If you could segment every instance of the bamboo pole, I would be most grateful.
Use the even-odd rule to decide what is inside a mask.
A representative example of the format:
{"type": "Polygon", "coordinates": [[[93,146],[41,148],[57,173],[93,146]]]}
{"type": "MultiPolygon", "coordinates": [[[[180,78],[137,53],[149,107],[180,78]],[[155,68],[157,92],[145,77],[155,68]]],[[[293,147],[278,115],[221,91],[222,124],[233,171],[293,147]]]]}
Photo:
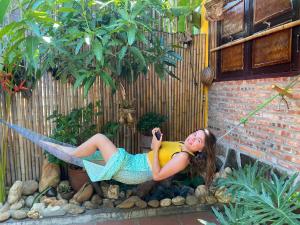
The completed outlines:
{"type": "Polygon", "coordinates": [[[226,48],[239,44],[261,37],[277,32],[294,27],[300,25],[300,20],[296,20],[296,21],[291,22],[271,28],[267,30],[262,31],[249,36],[245,38],[241,38],[226,44],[220,46],[212,49],[211,48],[210,52],[213,52],[226,48]]]}

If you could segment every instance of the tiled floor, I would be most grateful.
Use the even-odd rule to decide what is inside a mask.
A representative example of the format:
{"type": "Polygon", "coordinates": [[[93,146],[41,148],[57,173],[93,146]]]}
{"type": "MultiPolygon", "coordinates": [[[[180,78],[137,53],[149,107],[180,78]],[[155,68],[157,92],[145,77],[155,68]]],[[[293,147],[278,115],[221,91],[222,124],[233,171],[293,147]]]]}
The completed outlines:
{"type": "Polygon", "coordinates": [[[126,220],[112,221],[100,222],[96,224],[98,225],[200,225],[202,224],[196,220],[200,218],[210,222],[213,222],[217,224],[216,220],[212,212],[196,212],[198,213],[181,214],[169,216],[163,216],[151,217],[135,219],[126,220]]]}

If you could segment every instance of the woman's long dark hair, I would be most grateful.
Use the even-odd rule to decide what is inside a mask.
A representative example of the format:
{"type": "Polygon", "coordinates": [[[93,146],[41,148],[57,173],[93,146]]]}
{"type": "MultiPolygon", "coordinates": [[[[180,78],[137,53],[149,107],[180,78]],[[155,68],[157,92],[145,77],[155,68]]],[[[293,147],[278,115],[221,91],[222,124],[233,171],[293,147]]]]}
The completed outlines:
{"type": "Polygon", "coordinates": [[[204,147],[202,151],[195,154],[195,156],[191,157],[190,160],[190,170],[191,176],[196,176],[201,175],[205,177],[205,183],[208,187],[212,182],[213,178],[216,168],[216,153],[215,149],[216,145],[216,138],[214,134],[210,131],[207,129],[199,129],[204,132],[205,136],[205,143],[204,147]]]}

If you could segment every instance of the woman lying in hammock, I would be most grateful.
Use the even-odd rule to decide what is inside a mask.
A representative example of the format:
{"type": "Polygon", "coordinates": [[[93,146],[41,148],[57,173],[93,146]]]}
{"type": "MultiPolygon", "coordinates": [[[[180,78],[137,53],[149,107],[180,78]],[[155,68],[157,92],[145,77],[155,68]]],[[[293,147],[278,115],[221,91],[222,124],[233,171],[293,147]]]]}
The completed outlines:
{"type": "Polygon", "coordinates": [[[215,151],[216,137],[207,129],[201,129],[189,135],[184,142],[162,142],[162,133],[159,139],[154,135],[161,130],[155,127],[152,131],[153,137],[150,152],[141,154],[128,154],[125,149],[116,147],[104,134],[96,134],[69,154],[75,157],[83,158],[83,164],[90,178],[93,182],[101,180],[106,180],[113,179],[128,184],[138,184],[152,179],[157,181],[165,179],[185,169],[189,164],[194,172],[204,172],[207,184],[211,183],[215,169],[215,151]],[[102,159],[105,161],[105,167],[92,162],[93,159],[102,159]]]}

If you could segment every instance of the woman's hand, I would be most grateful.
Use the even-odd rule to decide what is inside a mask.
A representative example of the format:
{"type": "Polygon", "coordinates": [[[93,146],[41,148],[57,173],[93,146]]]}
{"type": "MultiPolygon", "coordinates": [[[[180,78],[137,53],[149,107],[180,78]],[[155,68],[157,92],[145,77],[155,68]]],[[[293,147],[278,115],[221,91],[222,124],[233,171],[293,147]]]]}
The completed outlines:
{"type": "Polygon", "coordinates": [[[152,134],[153,136],[151,145],[151,149],[154,150],[159,150],[160,146],[161,146],[162,138],[163,134],[161,133],[160,141],[159,139],[158,141],[155,135],[156,132],[160,132],[160,128],[155,128],[153,129],[152,130],[152,134]]]}

